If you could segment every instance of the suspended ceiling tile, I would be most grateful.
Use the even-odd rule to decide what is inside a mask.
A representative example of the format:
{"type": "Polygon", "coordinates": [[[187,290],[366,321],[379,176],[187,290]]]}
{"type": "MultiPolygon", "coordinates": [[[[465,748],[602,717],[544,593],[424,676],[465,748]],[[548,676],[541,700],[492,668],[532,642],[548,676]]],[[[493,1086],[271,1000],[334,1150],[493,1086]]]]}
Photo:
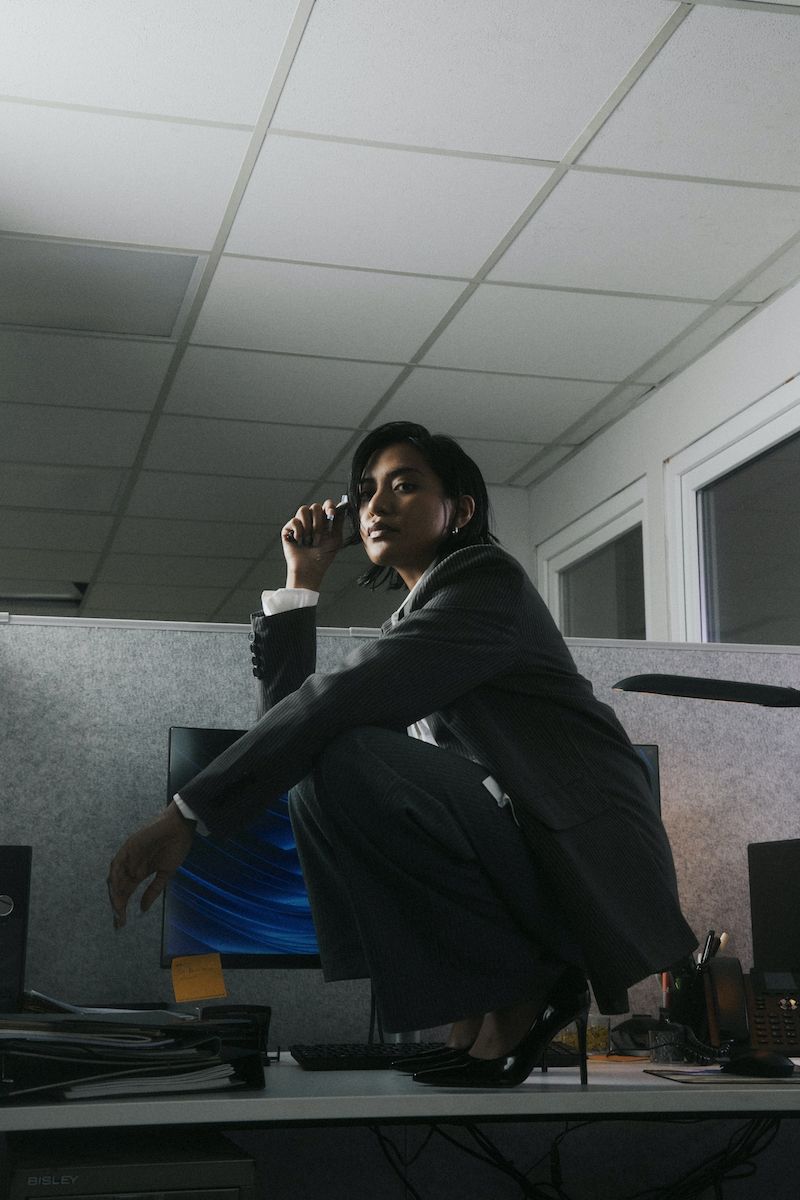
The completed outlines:
{"type": "Polygon", "coordinates": [[[239,589],[231,594],[215,611],[212,619],[216,622],[234,624],[243,624],[249,626],[251,613],[258,610],[259,604],[259,594],[247,589],[239,589]]]}
{"type": "Polygon", "coordinates": [[[529,486],[555,467],[574,451],[574,447],[570,445],[556,445],[546,449],[540,454],[536,456],[530,467],[519,475],[515,482],[519,486],[529,486]]]}
{"type": "Polygon", "coordinates": [[[70,585],[61,580],[56,580],[50,583],[39,580],[32,580],[29,586],[23,582],[23,586],[19,588],[19,581],[12,581],[12,586],[9,590],[17,595],[16,600],[10,595],[4,595],[2,602],[5,611],[21,617],[79,617],[79,598],[60,600],[61,596],[70,595],[70,585]],[[32,595],[41,596],[41,600],[25,599],[32,595]],[[59,596],[55,601],[52,596],[59,596]]]}
{"type": "Polygon", "coordinates": [[[633,64],[676,5],[655,0],[607,0],[602,4],[586,4],[584,0],[543,0],[533,5],[512,0],[461,0],[459,4],[409,0],[401,5],[360,0],[318,0],[276,112],[274,125],[287,129],[494,154],[559,159],[633,64]]]}
{"type": "Polygon", "coordinates": [[[170,622],[182,627],[190,623],[216,623],[216,618],[212,616],[216,607],[215,603],[189,603],[185,601],[176,600],[170,607],[160,607],[143,610],[134,609],[122,602],[118,605],[103,605],[95,606],[90,603],[81,604],[79,616],[97,620],[123,620],[127,621],[170,622]]]}
{"type": "Polygon", "coordinates": [[[323,627],[348,629],[352,627],[378,629],[398,607],[406,594],[404,590],[387,591],[384,587],[376,591],[355,586],[345,588],[334,596],[327,597],[323,595],[318,606],[318,624],[323,627]]]}
{"type": "MultiPolygon", "coordinates": [[[[196,256],[130,250],[20,238],[0,238],[0,321],[10,324],[87,331],[170,337],[197,264],[196,256]]],[[[28,387],[54,366],[51,357],[35,365],[28,387]]],[[[108,367],[108,354],[100,351],[98,367],[89,369],[88,385],[108,367]]],[[[74,375],[67,379],[67,391],[80,387],[74,375]]],[[[25,364],[19,363],[16,375],[25,379],[25,364]]],[[[63,345],[55,349],[55,358],[65,355],[63,345]]],[[[122,364],[131,355],[121,355],[122,364]]],[[[75,369],[75,353],[70,364],[75,369]]]]}
{"type": "Polygon", "coordinates": [[[177,586],[211,586],[232,587],[251,564],[251,560],[246,558],[173,556],[169,555],[143,555],[112,553],[106,557],[98,573],[97,579],[99,583],[161,584],[166,581],[177,586]]]}
{"type": "Polygon", "coordinates": [[[725,333],[749,314],[750,310],[740,306],[726,306],[710,314],[696,330],[689,334],[668,351],[638,373],[639,379],[652,383],[658,383],[674,372],[683,368],[708,349],[725,333]]]}
{"type": "Polygon", "coordinates": [[[0,459],[9,462],[43,463],[124,467],[132,465],[148,420],[146,414],[123,412],[8,404],[0,404],[0,459]]]}
{"type": "Polygon", "coordinates": [[[478,440],[459,436],[458,440],[466,452],[478,465],[487,484],[503,485],[543,447],[539,445],[514,441],[500,441],[478,440]]]}
{"type": "Polygon", "coordinates": [[[233,478],[217,476],[142,472],[137,479],[127,510],[129,516],[161,517],[179,519],[222,521],[251,520],[284,523],[297,509],[300,497],[308,490],[312,480],[293,481],[233,478]]]}
{"type": "Polygon", "coordinates": [[[488,285],[479,287],[425,356],[423,363],[495,371],[503,370],[620,381],[705,311],[701,304],[488,285]]]}
{"type": "Polygon", "coordinates": [[[0,400],[34,404],[57,403],[61,406],[74,406],[150,410],[155,402],[174,348],[170,345],[109,338],[73,336],[37,331],[0,331],[0,400]]]}
{"type": "Polygon", "coordinates": [[[296,425],[282,425],[166,415],[161,417],[151,442],[145,462],[147,470],[177,470],[190,463],[193,471],[227,475],[284,478],[321,473],[335,454],[341,450],[349,439],[349,431],[296,425]]]}
{"type": "Polygon", "coordinates": [[[474,274],[552,173],[548,168],[276,136],[265,142],[225,248],[230,253],[423,273],[468,276],[474,274]]]}
{"type": "Polygon", "coordinates": [[[416,368],[373,420],[373,426],[388,420],[419,420],[458,437],[492,438],[497,437],[515,437],[528,442],[549,442],[607,393],[612,384],[426,368],[416,368]]]}
{"type": "MultiPolygon", "coordinates": [[[[338,503],[341,495],[345,493],[349,485],[350,464],[352,456],[352,450],[342,456],[328,473],[328,477],[318,485],[318,489],[323,498],[331,497],[338,503]]],[[[353,447],[355,449],[356,442],[353,447]]]]}
{"type": "Polygon", "coordinates": [[[0,50],[0,73],[5,94],[38,100],[176,115],[202,120],[254,123],[261,107],[297,5],[295,0],[270,0],[270,4],[255,4],[242,0],[173,0],[167,5],[154,0],[61,0],[57,3],[14,3],[12,19],[5,21],[0,50]]]}
{"type": "Polygon", "coordinates": [[[0,102],[0,143],[3,147],[2,227],[13,232],[206,250],[212,246],[238,174],[249,135],[240,131],[0,102]]]}
{"type": "MultiPolygon", "coordinates": [[[[255,600],[255,609],[260,608],[260,597],[263,590],[272,590],[285,586],[286,580],[286,568],[285,561],[282,556],[273,555],[270,559],[263,559],[254,566],[250,570],[239,582],[240,589],[251,597],[251,603],[255,600]]],[[[336,590],[335,586],[331,590],[331,585],[334,578],[330,573],[336,569],[335,564],[327,572],[324,591],[336,590]]]]}
{"type": "Polygon", "coordinates": [[[795,14],[697,5],[586,150],[580,162],[678,174],[800,185],[800,157],[797,153],[797,130],[800,123],[800,90],[797,86],[797,65],[800,58],[800,21],[795,14]]]}
{"type": "Polygon", "coordinates": [[[73,602],[79,598],[79,594],[75,588],[73,582],[64,576],[56,577],[50,577],[34,575],[3,575],[0,579],[0,595],[5,600],[24,598],[26,596],[41,598],[58,596],[60,600],[69,596],[73,602]]]}
{"type": "Polygon", "coordinates": [[[400,367],[382,364],[190,346],[180,366],[166,404],[168,412],[264,421],[294,422],[301,410],[306,421],[353,427],[358,425],[398,375],[400,367]]]}
{"type": "Polygon", "coordinates": [[[798,242],[742,289],[735,299],[755,302],[767,299],[775,292],[796,282],[800,276],[800,242],[798,242]]]}
{"type": "Polygon", "coordinates": [[[490,274],[493,280],[715,299],[800,230],[800,193],[617,175],[571,172],[561,181],[490,274]]]}
{"type": "Polygon", "coordinates": [[[567,431],[561,441],[568,444],[579,444],[632,410],[640,399],[651,389],[649,384],[636,384],[634,385],[625,385],[608,399],[600,403],[571,429],[567,431]]]}
{"type": "Polygon", "coordinates": [[[25,547],[37,550],[70,550],[101,551],[112,526],[112,518],[108,516],[16,509],[0,509],[0,547],[25,547]]]}
{"type": "Polygon", "coordinates": [[[259,554],[269,536],[277,536],[280,525],[145,518],[126,517],[121,521],[114,538],[112,549],[115,554],[135,554],[172,555],[176,561],[184,556],[208,555],[214,557],[246,557],[259,554]]]}
{"type": "Polygon", "coordinates": [[[27,463],[23,465],[0,462],[0,492],[6,505],[24,507],[86,511],[111,510],[125,482],[126,473],[119,470],[85,467],[39,466],[27,463]]]}
{"type": "Polygon", "coordinates": [[[208,612],[223,600],[226,594],[226,588],[186,587],[167,585],[148,585],[100,583],[91,588],[90,603],[93,610],[97,611],[103,607],[113,607],[123,612],[128,611],[150,612],[161,609],[182,612],[189,608],[199,613],[208,612]]]}
{"type": "MultiPolygon", "coordinates": [[[[331,594],[352,583],[368,568],[369,562],[361,546],[341,550],[326,572],[323,583],[322,594],[331,594]]],[[[251,589],[257,596],[265,589],[272,589],[285,586],[286,566],[277,536],[274,551],[255,564],[241,582],[242,588],[251,589]]]]}
{"type": "Polygon", "coordinates": [[[86,581],[91,577],[98,560],[99,554],[80,550],[48,550],[25,548],[5,548],[2,553],[2,571],[4,576],[11,577],[25,576],[30,580],[48,580],[59,579],[71,581],[86,581]]]}
{"type": "Polygon", "coordinates": [[[288,352],[401,361],[412,355],[462,291],[464,284],[449,281],[230,258],[222,259],[193,333],[193,342],[288,352]]]}

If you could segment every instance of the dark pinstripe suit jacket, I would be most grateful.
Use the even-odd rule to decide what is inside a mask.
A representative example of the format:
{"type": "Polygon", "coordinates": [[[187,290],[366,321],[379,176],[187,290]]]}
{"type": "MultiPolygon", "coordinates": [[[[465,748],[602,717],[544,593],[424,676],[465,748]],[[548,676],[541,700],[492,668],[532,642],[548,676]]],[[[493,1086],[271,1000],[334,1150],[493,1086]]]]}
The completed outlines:
{"type": "Polygon", "coordinates": [[[649,796],[645,769],[610,707],[599,702],[576,666],[543,601],[517,561],[495,546],[464,547],[431,566],[411,599],[401,622],[345,658],[331,673],[315,674],[315,608],[306,608],[254,619],[255,652],[265,665],[261,716],[255,726],[180,792],[213,833],[224,834],[250,821],[264,804],[308,774],[316,755],[342,730],[368,724],[402,729],[426,716],[439,743],[481,762],[508,793],[539,868],[551,882],[571,930],[581,944],[598,1001],[677,960],[696,944],[679,910],[671,852],[649,796]]]}

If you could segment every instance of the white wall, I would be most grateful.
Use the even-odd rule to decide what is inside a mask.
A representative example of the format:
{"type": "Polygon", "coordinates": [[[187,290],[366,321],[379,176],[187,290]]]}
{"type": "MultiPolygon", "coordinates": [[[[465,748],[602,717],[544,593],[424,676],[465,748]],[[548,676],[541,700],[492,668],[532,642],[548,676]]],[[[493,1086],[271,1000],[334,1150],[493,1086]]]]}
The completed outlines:
{"type": "Polygon", "coordinates": [[[493,529],[505,549],[521,562],[532,578],[535,578],[535,560],[534,543],[531,538],[529,505],[526,491],[522,489],[498,486],[489,486],[488,490],[493,522],[493,529]]]}
{"type": "Polygon", "coordinates": [[[665,464],[677,454],[743,410],[766,403],[766,397],[800,371],[800,283],[740,325],[700,359],[649,394],[635,410],[595,438],[551,474],[528,489],[531,540],[534,549],[640,478],[644,484],[648,517],[644,551],[649,620],[648,639],[675,640],[678,624],[669,604],[669,553],[680,554],[680,547],[667,545],[667,502],[664,484],[665,464]]]}

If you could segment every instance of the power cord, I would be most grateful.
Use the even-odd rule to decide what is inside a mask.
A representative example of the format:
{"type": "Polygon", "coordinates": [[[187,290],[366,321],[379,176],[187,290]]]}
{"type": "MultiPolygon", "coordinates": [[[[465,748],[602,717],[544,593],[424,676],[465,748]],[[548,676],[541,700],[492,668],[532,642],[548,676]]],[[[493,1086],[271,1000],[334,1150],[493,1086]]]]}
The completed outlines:
{"type": "Polygon", "coordinates": [[[722,1186],[726,1181],[751,1177],[756,1171],[755,1158],[766,1150],[777,1135],[781,1124],[780,1117],[765,1117],[749,1120],[732,1132],[726,1147],[691,1169],[683,1176],[669,1185],[646,1190],[630,1196],[626,1200],[692,1200],[713,1189],[716,1197],[722,1197],[722,1186]]]}
{"type": "MultiPolygon", "coordinates": [[[[385,1134],[380,1126],[368,1126],[369,1130],[376,1138],[379,1146],[390,1167],[397,1176],[406,1190],[406,1194],[414,1200],[423,1200],[422,1196],[414,1187],[408,1178],[407,1169],[411,1163],[406,1161],[400,1151],[389,1136],[385,1134]]],[[[429,1134],[422,1146],[427,1145],[431,1135],[429,1134]]]]}
{"type": "MultiPolygon", "coordinates": [[[[477,1125],[465,1124],[463,1128],[478,1148],[474,1148],[439,1125],[430,1125],[427,1135],[412,1157],[407,1159],[380,1126],[369,1126],[393,1171],[402,1182],[412,1200],[424,1200],[408,1178],[408,1168],[418,1161],[435,1134],[464,1153],[495,1168],[515,1182],[526,1200],[572,1200],[563,1187],[560,1147],[567,1136],[599,1121],[590,1120],[574,1124],[567,1122],[563,1130],[553,1138],[547,1150],[523,1173],[477,1125]],[[550,1167],[550,1181],[536,1183],[528,1176],[548,1158],[550,1167]]],[[[671,1183],[631,1194],[618,1200],[698,1200],[712,1189],[716,1200],[723,1200],[723,1183],[750,1177],[757,1171],[754,1159],[768,1148],[779,1132],[781,1120],[775,1116],[749,1120],[733,1131],[724,1147],[671,1183]]],[[[708,1123],[690,1119],[680,1124],[708,1123]]]]}
{"type": "Polygon", "coordinates": [[[559,1188],[552,1185],[535,1183],[516,1167],[514,1163],[504,1155],[490,1138],[477,1126],[468,1124],[463,1127],[478,1146],[481,1152],[475,1151],[455,1137],[447,1133],[439,1126],[434,1127],[439,1136],[464,1152],[494,1167],[515,1181],[523,1195],[531,1200],[570,1200],[559,1188]]]}

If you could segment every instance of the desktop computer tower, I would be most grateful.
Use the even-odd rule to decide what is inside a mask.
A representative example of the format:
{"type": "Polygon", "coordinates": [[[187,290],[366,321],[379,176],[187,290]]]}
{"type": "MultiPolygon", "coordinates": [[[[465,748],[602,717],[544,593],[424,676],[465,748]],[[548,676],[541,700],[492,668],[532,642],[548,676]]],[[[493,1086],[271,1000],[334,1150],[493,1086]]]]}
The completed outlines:
{"type": "Polygon", "coordinates": [[[72,1131],[41,1131],[8,1135],[0,1186],[0,1200],[39,1200],[44,1197],[79,1200],[257,1200],[257,1177],[254,1159],[219,1132],[210,1129],[194,1130],[162,1128],[150,1131],[121,1129],[72,1131]]]}
{"type": "Polygon", "coordinates": [[[31,846],[0,846],[0,1013],[12,1013],[21,1011],[24,980],[31,869],[31,846]]]}

